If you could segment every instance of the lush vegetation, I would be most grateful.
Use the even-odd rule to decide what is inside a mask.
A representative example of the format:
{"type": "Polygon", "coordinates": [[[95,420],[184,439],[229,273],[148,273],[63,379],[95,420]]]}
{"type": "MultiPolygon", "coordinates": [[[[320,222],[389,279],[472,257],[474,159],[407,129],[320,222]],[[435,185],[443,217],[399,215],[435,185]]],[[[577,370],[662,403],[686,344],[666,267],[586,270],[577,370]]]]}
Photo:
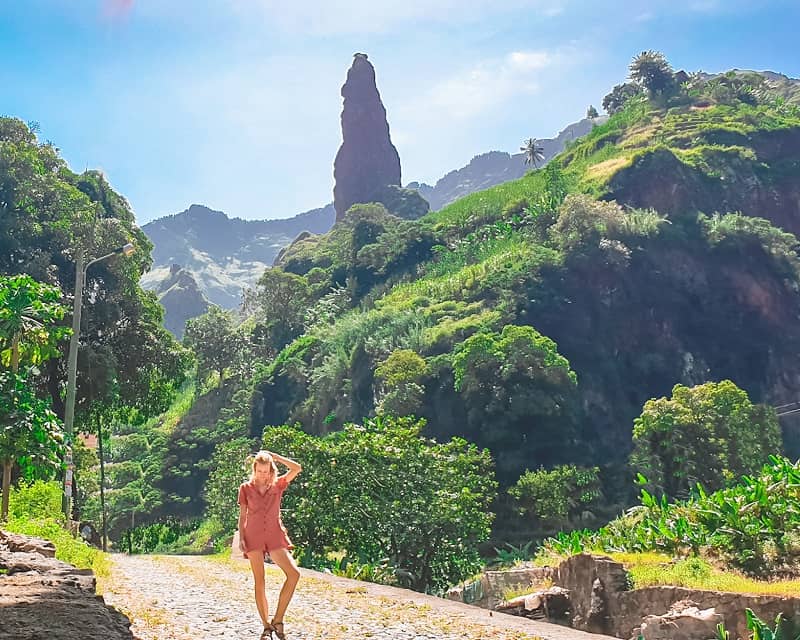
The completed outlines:
{"type": "Polygon", "coordinates": [[[742,477],[738,483],[709,494],[698,484],[693,495],[685,501],[670,503],[666,496],[657,497],[642,489],[641,504],[597,531],[581,530],[549,539],[544,546],[546,550],[557,553],[576,553],[586,550],[617,552],[661,552],[671,555],[702,554],[719,559],[752,575],[800,575],[800,461],[793,463],[785,458],[773,456],[757,475],[742,477]]]}
{"type": "MultiPolygon", "coordinates": [[[[751,198],[744,177],[760,180],[766,193],[780,193],[796,171],[769,136],[795,133],[800,123],[785,86],[735,74],[710,78],[674,72],[661,54],[646,51],[632,62],[630,82],[615,89],[607,102],[611,117],[542,169],[457,202],[415,221],[397,219],[380,205],[356,205],[327,235],[299,237],[246,296],[241,323],[216,310],[195,321],[187,341],[200,360],[196,405],[168,437],[169,482],[161,483],[170,512],[188,518],[206,515],[228,532],[235,526],[229,492],[242,476],[239,464],[268,425],[299,424],[310,442],[326,442],[356,425],[407,415],[426,419],[420,435],[443,442],[457,436],[491,451],[501,490],[491,508],[495,514],[493,542],[505,554],[515,553],[507,541],[524,542],[567,530],[600,524],[635,501],[632,479],[638,472],[647,478],[649,494],[687,499],[699,480],[713,496],[744,473],[752,474],[783,447],[775,415],[763,404],[783,372],[794,371],[791,345],[800,343],[792,318],[800,311],[797,240],[751,198]],[[686,195],[672,201],[644,188],[653,183],[686,195]]],[[[307,541],[303,521],[315,512],[310,501],[297,499],[288,518],[304,551],[304,561],[396,580],[388,554],[358,553],[361,543],[330,527],[333,544],[321,551],[307,541]]],[[[530,165],[538,164],[536,140],[530,140],[530,165]]],[[[297,449],[306,466],[318,454],[297,449]]],[[[790,436],[785,440],[792,456],[800,453],[790,436]]]]}
{"type": "Polygon", "coordinates": [[[75,452],[77,486],[73,517],[87,516],[100,528],[99,509],[83,509],[96,498],[98,457],[82,448],[77,441],[64,443],[60,425],[64,412],[68,326],[77,266],[88,265],[82,302],[83,318],[79,339],[77,396],[74,432],[93,432],[106,442],[118,425],[139,425],[168,408],[183,382],[192,357],[161,327],[162,311],[153,294],[144,292],[138,285],[139,276],[150,266],[150,243],[134,223],[134,215],[126,201],[112,189],[101,173],[90,170],[78,175],[70,170],[52,144],[38,141],[35,128],[12,118],[0,118],[0,286],[0,403],[0,455],[4,468],[5,508],[9,485],[21,478],[49,477],[65,468],[61,444],[68,444],[75,452]],[[137,249],[131,256],[122,257],[113,251],[132,241],[137,249]]]}
{"type": "MultiPolygon", "coordinates": [[[[240,315],[215,308],[188,324],[183,348],[164,333],[154,297],[140,290],[136,280],[149,263],[149,243],[134,226],[130,208],[97,171],[76,175],[30,129],[15,119],[0,121],[0,199],[11,212],[0,221],[0,274],[26,273],[54,288],[52,303],[68,301],[77,251],[91,257],[134,238],[139,249],[133,258],[104,261],[90,269],[80,356],[79,426],[102,436],[105,508],[111,537],[135,551],[202,550],[223,545],[236,523],[235,489],[246,473],[241,463],[260,444],[301,460],[305,470],[286,494],[286,521],[303,563],[349,575],[437,591],[481,568],[478,547],[495,548],[501,561],[528,555],[533,541],[565,531],[547,544],[552,553],[596,549],[690,556],[680,571],[700,573],[711,562],[751,572],[797,574],[797,468],[800,440],[765,403],[797,391],[800,299],[800,267],[793,219],[774,204],[794,198],[800,133],[797,87],[739,72],[715,77],[674,72],[663,55],[647,50],[632,60],[629,78],[602,101],[611,116],[542,169],[537,140],[526,141],[527,176],[469,196],[417,220],[400,220],[378,204],[355,205],[327,235],[301,235],[247,293],[240,315]],[[640,505],[597,531],[587,531],[633,504],[636,473],[643,484],[640,505]]],[[[55,415],[63,414],[64,332],[43,343],[29,333],[24,353],[50,353],[27,383],[29,407],[49,396],[55,415]]],[[[83,518],[100,524],[98,456],[77,447],[78,507],[83,518]]],[[[9,354],[15,332],[0,322],[0,350],[9,354]]]]}
{"type": "Polygon", "coordinates": [[[59,304],[60,291],[56,288],[36,281],[25,275],[9,277],[0,275],[0,357],[9,366],[8,370],[0,370],[0,463],[2,467],[2,506],[0,520],[7,519],[13,467],[19,466],[22,475],[28,478],[51,471],[58,465],[62,439],[61,426],[56,416],[50,409],[49,403],[37,396],[33,382],[38,366],[57,353],[56,343],[67,332],[54,324],[64,316],[64,307],[59,304]]]}
{"type": "Polygon", "coordinates": [[[60,483],[53,481],[48,482],[39,480],[31,483],[22,483],[11,492],[10,500],[9,519],[3,526],[9,531],[37,537],[53,542],[56,548],[56,558],[82,568],[92,568],[97,575],[107,575],[110,564],[107,555],[78,538],[73,537],[65,528],[61,501],[62,489],[60,483]]]}

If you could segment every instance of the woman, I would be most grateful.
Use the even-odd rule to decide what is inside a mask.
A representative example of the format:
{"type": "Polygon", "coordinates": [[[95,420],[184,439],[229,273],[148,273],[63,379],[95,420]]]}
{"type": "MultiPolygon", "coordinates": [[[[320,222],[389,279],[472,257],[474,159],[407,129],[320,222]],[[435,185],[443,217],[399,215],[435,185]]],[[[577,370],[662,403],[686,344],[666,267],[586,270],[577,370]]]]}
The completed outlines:
{"type": "Polygon", "coordinates": [[[254,578],[256,606],[264,626],[261,639],[271,638],[273,633],[281,640],[285,639],[283,618],[300,576],[299,571],[290,550],[294,548],[280,519],[280,506],[283,493],[289,484],[302,470],[301,465],[292,460],[265,450],[257,452],[253,462],[250,480],[239,487],[238,501],[240,509],[238,525],[241,552],[249,559],[254,578]],[[268,615],[269,611],[266,595],[264,560],[265,553],[268,553],[273,562],[284,572],[286,578],[281,589],[275,614],[271,622],[268,615]],[[289,469],[283,476],[278,476],[276,461],[289,469]]]}

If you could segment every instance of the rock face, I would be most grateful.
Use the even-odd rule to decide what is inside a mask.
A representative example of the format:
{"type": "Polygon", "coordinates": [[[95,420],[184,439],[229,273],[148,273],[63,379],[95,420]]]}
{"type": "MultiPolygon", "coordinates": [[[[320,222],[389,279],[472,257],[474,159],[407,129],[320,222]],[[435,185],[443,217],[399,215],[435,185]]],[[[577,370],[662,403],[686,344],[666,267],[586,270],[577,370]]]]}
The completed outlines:
{"type": "Polygon", "coordinates": [[[129,620],[118,611],[106,605],[101,596],[95,596],[95,580],[91,570],[80,570],[53,557],[54,549],[51,543],[25,536],[13,535],[0,530],[0,640],[76,640],[133,640],[129,620]]]}
{"type": "Polygon", "coordinates": [[[354,203],[374,202],[381,189],[388,185],[401,186],[401,171],[399,155],[390,138],[386,113],[376,85],[375,70],[365,54],[356,53],[341,92],[344,102],[341,118],[343,141],[334,161],[334,203],[337,223],[354,203]]]}
{"type": "Polygon", "coordinates": [[[156,288],[156,293],[165,310],[164,327],[179,339],[183,337],[186,321],[203,314],[208,310],[210,303],[200,290],[196,281],[191,273],[174,263],[170,268],[169,276],[156,288]]]}

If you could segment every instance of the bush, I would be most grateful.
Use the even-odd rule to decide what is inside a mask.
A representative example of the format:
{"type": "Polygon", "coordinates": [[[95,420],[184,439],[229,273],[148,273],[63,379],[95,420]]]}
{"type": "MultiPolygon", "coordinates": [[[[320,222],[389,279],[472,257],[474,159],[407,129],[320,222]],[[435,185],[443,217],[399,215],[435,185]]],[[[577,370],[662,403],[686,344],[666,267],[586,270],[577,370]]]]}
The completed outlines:
{"type": "Polygon", "coordinates": [[[182,521],[172,518],[168,518],[163,521],[126,530],[122,536],[120,544],[127,545],[130,552],[139,553],[165,552],[183,550],[189,542],[189,534],[196,532],[201,524],[200,520],[182,521]]]}
{"type": "Polygon", "coordinates": [[[243,437],[227,442],[222,442],[215,447],[210,466],[211,471],[204,488],[204,498],[207,504],[206,514],[220,525],[223,531],[233,533],[237,527],[239,509],[235,497],[235,491],[241,483],[247,481],[250,473],[245,459],[254,449],[254,441],[243,437]]]}
{"type": "Polygon", "coordinates": [[[509,493],[515,500],[518,512],[524,517],[530,518],[539,530],[553,530],[593,516],[589,509],[596,505],[602,495],[598,476],[599,467],[582,468],[571,465],[562,465],[549,470],[526,471],[514,486],[509,489],[509,493]]]}
{"type": "Polygon", "coordinates": [[[12,488],[9,506],[9,518],[14,519],[42,519],[49,518],[55,520],[63,520],[62,511],[62,487],[58,482],[37,480],[31,483],[22,483],[16,488],[12,488]]]}
{"type": "Polygon", "coordinates": [[[672,397],[648,400],[640,417],[635,420],[633,434],[634,449],[630,459],[634,469],[647,477],[650,486],[670,497],[684,496],[698,482],[711,491],[721,488],[741,475],[758,471],[772,452],[780,452],[782,443],[780,428],[774,410],[765,406],[752,404],[746,393],[728,379],[719,383],[711,382],[690,388],[680,385],[674,386],[672,397]]]}

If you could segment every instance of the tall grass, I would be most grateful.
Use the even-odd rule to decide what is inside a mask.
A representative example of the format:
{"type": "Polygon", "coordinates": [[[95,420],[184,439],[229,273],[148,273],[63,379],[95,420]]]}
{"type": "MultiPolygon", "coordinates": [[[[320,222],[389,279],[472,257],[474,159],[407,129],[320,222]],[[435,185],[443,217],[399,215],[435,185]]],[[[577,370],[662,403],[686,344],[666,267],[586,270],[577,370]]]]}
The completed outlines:
{"type": "Polygon", "coordinates": [[[56,548],[56,558],[80,568],[90,568],[99,576],[107,576],[110,571],[110,561],[108,555],[76,538],[64,528],[64,521],[61,511],[61,485],[57,482],[37,481],[28,485],[24,484],[12,489],[10,496],[9,519],[3,528],[11,532],[42,538],[53,543],[56,548]]]}

